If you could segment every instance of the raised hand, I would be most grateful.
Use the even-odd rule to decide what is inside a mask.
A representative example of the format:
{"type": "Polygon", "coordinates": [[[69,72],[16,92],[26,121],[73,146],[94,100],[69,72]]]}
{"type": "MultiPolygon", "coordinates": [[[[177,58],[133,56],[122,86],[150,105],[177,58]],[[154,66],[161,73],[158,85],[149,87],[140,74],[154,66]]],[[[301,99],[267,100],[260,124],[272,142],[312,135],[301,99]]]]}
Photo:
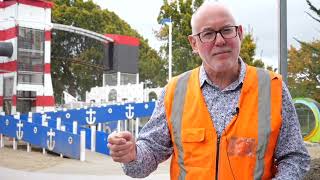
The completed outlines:
{"type": "Polygon", "coordinates": [[[136,159],[136,147],[135,140],[133,136],[130,132],[126,131],[122,131],[124,132],[117,132],[111,133],[108,137],[108,145],[107,145],[110,150],[110,155],[115,162],[126,163],[130,162],[136,159]]]}

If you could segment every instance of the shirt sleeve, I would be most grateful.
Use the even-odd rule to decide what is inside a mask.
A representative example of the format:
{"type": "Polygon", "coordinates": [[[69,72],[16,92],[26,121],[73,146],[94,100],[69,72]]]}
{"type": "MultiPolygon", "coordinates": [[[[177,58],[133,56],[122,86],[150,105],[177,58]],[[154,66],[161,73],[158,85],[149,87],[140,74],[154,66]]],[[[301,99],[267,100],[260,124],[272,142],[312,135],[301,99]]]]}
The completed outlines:
{"type": "Polygon", "coordinates": [[[154,111],[149,120],[141,130],[139,133],[136,143],[137,153],[137,158],[136,160],[122,165],[123,170],[126,175],[136,178],[142,178],[146,177],[151,173],[157,169],[158,164],[168,159],[171,155],[173,151],[172,143],[167,122],[166,118],[164,102],[165,88],[164,89],[156,104],[154,111]]]}
{"type": "Polygon", "coordinates": [[[276,160],[277,158],[278,171],[274,179],[280,180],[291,180],[302,179],[305,174],[310,168],[310,157],[304,144],[300,129],[300,126],[295,108],[290,94],[284,82],[282,84],[282,124],[279,137],[276,148],[275,155],[276,160]]]}

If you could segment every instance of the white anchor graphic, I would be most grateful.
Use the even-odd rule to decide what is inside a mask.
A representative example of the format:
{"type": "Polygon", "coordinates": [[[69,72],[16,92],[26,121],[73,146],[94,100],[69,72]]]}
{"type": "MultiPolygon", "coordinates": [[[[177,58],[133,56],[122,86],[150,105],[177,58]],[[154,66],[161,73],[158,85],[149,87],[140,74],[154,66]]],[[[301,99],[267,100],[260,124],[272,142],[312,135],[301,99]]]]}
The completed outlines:
{"type": "Polygon", "coordinates": [[[50,151],[52,151],[54,148],[55,144],[55,140],[53,140],[54,135],[55,137],[55,132],[52,131],[52,129],[51,127],[49,132],[47,132],[47,136],[49,136],[49,140],[47,140],[47,146],[50,151]]]}
{"type": "Polygon", "coordinates": [[[86,114],[89,114],[89,117],[86,117],[86,122],[90,125],[94,124],[96,120],[96,117],[93,117],[93,115],[96,114],[96,111],[93,111],[91,107],[89,111],[86,111],[86,114]]]}
{"type": "Polygon", "coordinates": [[[23,122],[22,124],[21,120],[17,123],[18,131],[16,131],[16,135],[18,140],[21,140],[23,136],[23,131],[21,131],[22,126],[23,128],[23,122]]]}
{"type": "Polygon", "coordinates": [[[127,118],[128,119],[132,119],[134,116],[134,112],[131,111],[134,110],[134,107],[132,106],[131,105],[130,103],[129,105],[124,108],[128,110],[129,111],[125,113],[125,114],[127,118]]]}

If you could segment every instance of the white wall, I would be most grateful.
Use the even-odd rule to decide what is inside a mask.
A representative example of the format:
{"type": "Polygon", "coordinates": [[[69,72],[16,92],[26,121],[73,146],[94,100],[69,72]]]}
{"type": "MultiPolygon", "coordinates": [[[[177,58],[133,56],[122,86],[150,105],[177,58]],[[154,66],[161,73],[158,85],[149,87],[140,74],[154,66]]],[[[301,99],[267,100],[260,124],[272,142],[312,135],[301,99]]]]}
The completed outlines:
{"type": "Polygon", "coordinates": [[[45,30],[46,29],[51,29],[51,21],[50,23],[51,10],[49,9],[50,10],[43,8],[39,7],[35,7],[28,5],[23,4],[19,4],[18,9],[17,19],[19,26],[28,27],[35,29],[45,30]]]}

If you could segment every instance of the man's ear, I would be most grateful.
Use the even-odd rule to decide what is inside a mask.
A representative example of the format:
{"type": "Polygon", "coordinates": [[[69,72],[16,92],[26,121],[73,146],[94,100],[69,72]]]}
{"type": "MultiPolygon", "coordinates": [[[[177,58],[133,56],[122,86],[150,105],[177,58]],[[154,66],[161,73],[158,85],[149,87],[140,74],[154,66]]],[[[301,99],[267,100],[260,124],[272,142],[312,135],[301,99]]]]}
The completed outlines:
{"type": "Polygon", "coordinates": [[[198,52],[198,50],[196,44],[196,40],[194,36],[190,35],[189,34],[188,39],[193,51],[192,52],[193,54],[197,54],[198,52]]]}
{"type": "Polygon", "coordinates": [[[238,35],[240,39],[241,42],[243,39],[243,29],[241,25],[239,25],[238,28],[238,35]]]}

